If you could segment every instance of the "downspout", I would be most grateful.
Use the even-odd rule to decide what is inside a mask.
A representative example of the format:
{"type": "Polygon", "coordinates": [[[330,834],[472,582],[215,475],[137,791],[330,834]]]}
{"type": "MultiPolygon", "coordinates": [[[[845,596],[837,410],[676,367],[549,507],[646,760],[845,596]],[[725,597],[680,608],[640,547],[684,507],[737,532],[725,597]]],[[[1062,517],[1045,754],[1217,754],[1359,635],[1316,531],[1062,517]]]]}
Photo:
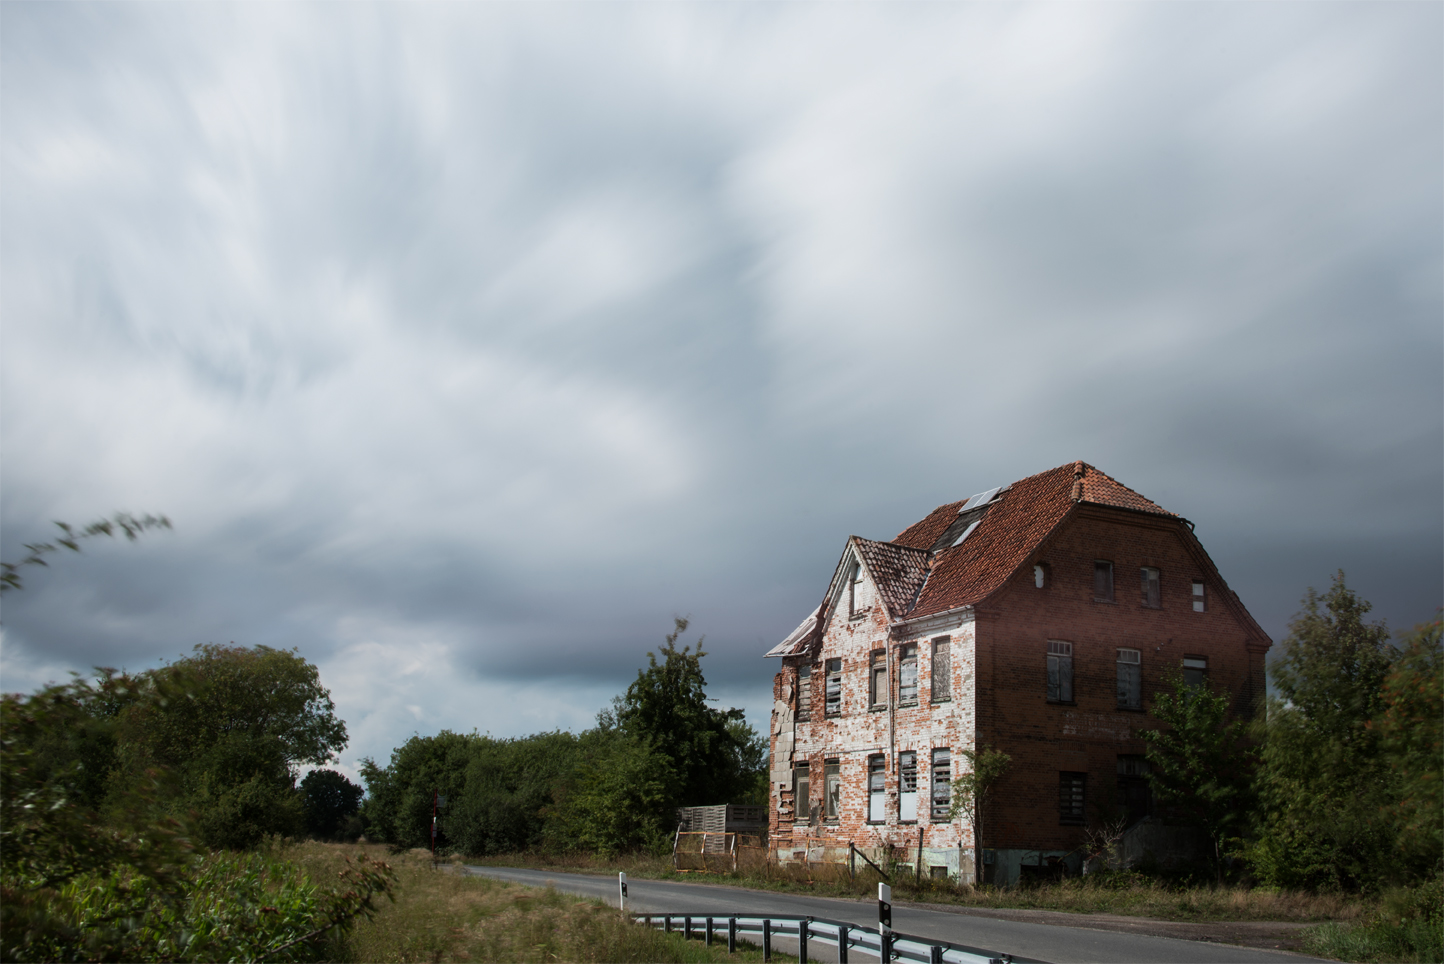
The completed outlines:
{"type": "MultiPolygon", "coordinates": [[[[892,662],[893,648],[889,634],[885,641],[886,648],[885,657],[888,691],[888,716],[889,728],[888,751],[888,770],[896,781],[900,778],[894,765],[896,755],[895,750],[895,705],[896,701],[892,677],[892,662]]],[[[900,801],[898,815],[900,819],[900,801]]]]}

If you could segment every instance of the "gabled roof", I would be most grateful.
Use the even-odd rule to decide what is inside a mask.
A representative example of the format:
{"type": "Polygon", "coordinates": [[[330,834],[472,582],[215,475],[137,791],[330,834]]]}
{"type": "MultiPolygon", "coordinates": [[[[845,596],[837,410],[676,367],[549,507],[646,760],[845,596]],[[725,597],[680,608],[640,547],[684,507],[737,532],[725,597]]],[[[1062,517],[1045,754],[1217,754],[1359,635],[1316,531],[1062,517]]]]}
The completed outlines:
{"type": "MultiPolygon", "coordinates": [[[[1179,518],[1083,461],[1067,464],[1013,483],[989,509],[978,526],[959,546],[941,549],[934,558],[931,576],[907,616],[911,619],[977,603],[999,589],[1077,502],[1092,503],[1179,518]]],[[[952,503],[938,509],[899,535],[895,541],[909,546],[930,545],[944,532],[964,503],[952,503]]]]}
{"type": "Polygon", "coordinates": [[[852,540],[890,615],[896,619],[908,615],[928,576],[930,555],[926,550],[898,544],[874,541],[854,536],[852,540]]]}

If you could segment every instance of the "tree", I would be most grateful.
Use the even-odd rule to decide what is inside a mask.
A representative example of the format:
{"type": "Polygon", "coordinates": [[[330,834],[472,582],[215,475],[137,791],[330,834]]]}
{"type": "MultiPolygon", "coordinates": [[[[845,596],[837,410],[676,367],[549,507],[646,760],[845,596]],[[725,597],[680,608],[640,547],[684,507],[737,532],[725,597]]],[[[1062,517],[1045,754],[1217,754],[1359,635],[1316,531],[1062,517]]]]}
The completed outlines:
{"type": "Polygon", "coordinates": [[[756,779],[757,754],[747,748],[748,732],[742,709],[719,710],[708,705],[700,659],[705,656],[700,638],[694,653],[688,645],[678,649],[675,644],[688,627],[688,620],[677,617],[674,630],[657,653],[648,653],[648,663],[622,697],[614,701],[614,722],[623,733],[639,743],[645,743],[669,759],[680,778],[676,798],[668,806],[711,805],[738,802],[752,790],[756,779]]]}
{"type": "Polygon", "coordinates": [[[358,812],[364,790],[337,771],[329,769],[314,769],[301,780],[300,791],[302,795],[307,832],[317,839],[334,839],[340,835],[346,820],[358,812]]]}
{"type": "Polygon", "coordinates": [[[1383,685],[1383,711],[1368,727],[1377,731],[1381,750],[1397,780],[1398,795],[1389,810],[1396,823],[1400,854],[1413,865],[1416,873],[1438,872],[1444,859],[1444,788],[1440,770],[1444,767],[1444,663],[1444,651],[1441,647],[1444,625],[1439,619],[1418,626],[1404,638],[1405,647],[1383,685]]]}
{"type": "Polygon", "coordinates": [[[1317,888],[1360,887],[1388,876],[1396,870],[1395,838],[1387,812],[1396,796],[1396,776],[1381,753],[1378,729],[1368,724],[1385,712],[1384,684],[1396,657],[1386,625],[1364,621],[1372,606],[1347,587],[1342,570],[1324,595],[1310,588],[1270,671],[1279,696],[1268,704],[1257,788],[1261,804],[1257,837],[1248,849],[1248,858],[1261,879],[1276,886],[1317,888]]]}
{"type": "Polygon", "coordinates": [[[963,814],[973,829],[974,847],[974,883],[982,883],[983,855],[982,851],[983,815],[991,799],[993,790],[1012,764],[1010,755],[984,744],[971,749],[961,749],[960,754],[967,762],[968,770],[952,782],[952,801],[949,814],[950,821],[963,814]]]}
{"type": "Polygon", "coordinates": [[[1146,743],[1150,771],[1149,777],[1157,800],[1185,822],[1200,829],[1209,843],[1215,875],[1221,882],[1228,838],[1241,834],[1247,820],[1254,755],[1245,738],[1244,723],[1229,718],[1229,695],[1212,691],[1207,685],[1191,687],[1178,675],[1171,682],[1172,691],[1158,694],[1149,712],[1163,726],[1143,731],[1139,734],[1146,743]]]}

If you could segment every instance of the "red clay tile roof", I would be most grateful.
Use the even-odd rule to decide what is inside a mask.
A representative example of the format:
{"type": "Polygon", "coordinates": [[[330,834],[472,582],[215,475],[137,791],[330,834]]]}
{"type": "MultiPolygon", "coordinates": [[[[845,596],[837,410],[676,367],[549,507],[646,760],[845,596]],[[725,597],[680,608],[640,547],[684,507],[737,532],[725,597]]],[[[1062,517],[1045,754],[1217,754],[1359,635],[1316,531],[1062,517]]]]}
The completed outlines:
{"type": "MultiPolygon", "coordinates": [[[[981,522],[961,545],[940,550],[934,557],[931,574],[907,615],[911,619],[977,603],[1000,588],[1078,500],[1176,517],[1085,462],[1070,463],[1011,484],[984,516],[981,522]]],[[[904,547],[928,549],[947,528],[963,503],[944,505],[900,534],[894,542],[904,547]]]]}
{"type": "Polygon", "coordinates": [[[927,579],[929,566],[929,553],[923,549],[853,537],[867,570],[874,580],[891,616],[897,618],[907,615],[927,579]]]}

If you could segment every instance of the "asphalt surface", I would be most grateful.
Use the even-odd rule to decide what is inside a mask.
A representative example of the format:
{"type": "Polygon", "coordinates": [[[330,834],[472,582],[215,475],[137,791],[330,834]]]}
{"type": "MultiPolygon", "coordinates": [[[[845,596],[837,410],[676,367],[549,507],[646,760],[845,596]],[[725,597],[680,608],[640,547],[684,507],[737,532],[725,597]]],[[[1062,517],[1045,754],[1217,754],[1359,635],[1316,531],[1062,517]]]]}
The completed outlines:
{"type": "MultiPolygon", "coordinates": [[[[1319,960],[1291,953],[1127,933],[984,918],[898,905],[893,906],[893,929],[901,933],[940,940],[1053,964],[1257,964],[1319,960]]],[[[724,885],[630,879],[628,909],[636,913],[691,914],[695,917],[764,914],[819,917],[876,927],[876,902],[759,891],[724,885]]],[[[603,900],[615,907],[618,902],[617,878],[513,868],[499,868],[469,865],[465,872],[531,886],[553,886],[559,891],[603,900]]],[[[819,961],[835,961],[834,948],[813,946],[809,958],[819,961]]],[[[796,946],[779,943],[777,948],[796,954],[796,946]]],[[[865,959],[854,950],[853,960],[865,959]]]]}

